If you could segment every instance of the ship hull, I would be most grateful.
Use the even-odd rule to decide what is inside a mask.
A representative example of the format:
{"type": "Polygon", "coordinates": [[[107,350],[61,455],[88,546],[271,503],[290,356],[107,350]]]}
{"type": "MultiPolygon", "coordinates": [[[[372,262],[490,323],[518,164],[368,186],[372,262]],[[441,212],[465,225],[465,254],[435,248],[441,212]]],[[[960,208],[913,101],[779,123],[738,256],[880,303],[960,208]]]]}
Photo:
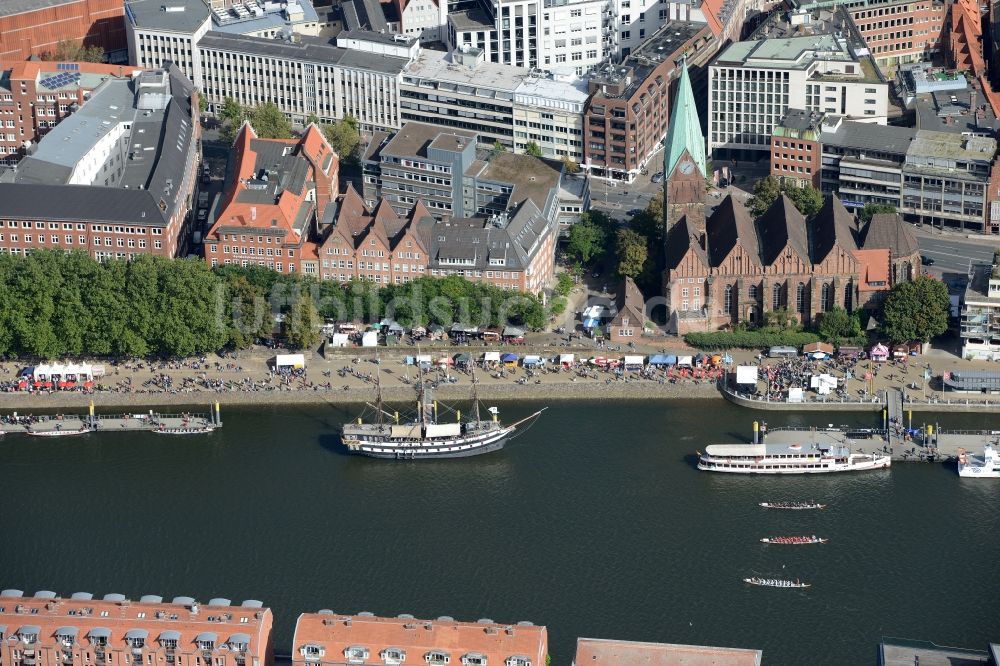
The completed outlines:
{"type": "Polygon", "coordinates": [[[513,428],[505,428],[474,436],[431,442],[413,442],[403,443],[360,441],[345,437],[344,443],[350,452],[359,455],[381,459],[408,460],[436,459],[469,457],[486,454],[500,450],[504,447],[513,428]]]}
{"type": "Polygon", "coordinates": [[[710,459],[703,456],[699,461],[697,466],[698,470],[722,473],[739,474],[764,474],[773,475],[837,473],[884,469],[891,468],[891,459],[887,456],[882,456],[875,458],[858,456],[849,463],[814,463],[819,466],[810,467],[806,464],[796,465],[784,460],[768,460],[761,463],[750,463],[743,461],[736,463],[724,460],[710,459]]]}

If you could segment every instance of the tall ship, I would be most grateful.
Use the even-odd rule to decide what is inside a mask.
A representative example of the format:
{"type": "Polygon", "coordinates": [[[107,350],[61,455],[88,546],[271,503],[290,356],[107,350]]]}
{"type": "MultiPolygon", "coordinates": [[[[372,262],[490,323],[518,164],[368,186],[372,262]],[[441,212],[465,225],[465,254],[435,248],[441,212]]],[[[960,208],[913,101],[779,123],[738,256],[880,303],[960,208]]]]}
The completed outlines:
{"type": "Polygon", "coordinates": [[[890,455],[851,453],[848,447],[842,444],[812,443],[807,445],[793,444],[759,444],[719,444],[707,446],[704,453],[699,453],[698,470],[744,474],[808,474],[859,471],[888,468],[891,464],[890,455]]]}
{"type": "Polygon", "coordinates": [[[1000,478],[1000,454],[991,444],[986,443],[983,456],[970,455],[963,449],[959,449],[958,456],[958,472],[960,477],[983,478],[1000,478]]]}
{"type": "Polygon", "coordinates": [[[365,423],[363,416],[343,426],[342,441],[350,452],[377,458],[405,460],[468,457],[501,450],[517,429],[540,415],[544,408],[517,422],[507,425],[500,423],[497,407],[489,407],[490,418],[485,420],[481,418],[474,370],[472,376],[472,416],[464,422],[460,411],[454,411],[454,420],[446,422],[439,420],[439,407],[421,369],[417,386],[418,399],[415,417],[408,420],[401,420],[398,412],[389,413],[384,408],[379,377],[376,373],[376,398],[374,404],[367,405],[374,411],[374,421],[365,423]]]}

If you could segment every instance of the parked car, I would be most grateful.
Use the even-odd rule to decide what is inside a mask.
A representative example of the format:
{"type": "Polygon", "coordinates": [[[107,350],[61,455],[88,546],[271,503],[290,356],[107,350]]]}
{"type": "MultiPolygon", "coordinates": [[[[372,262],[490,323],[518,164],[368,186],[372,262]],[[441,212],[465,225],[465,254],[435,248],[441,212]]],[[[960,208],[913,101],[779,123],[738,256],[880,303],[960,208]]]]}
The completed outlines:
{"type": "Polygon", "coordinates": [[[634,208],[627,211],[627,215],[630,217],[634,217],[644,211],[643,210],[639,208],[634,208]]]}
{"type": "Polygon", "coordinates": [[[729,186],[729,180],[724,178],[719,179],[719,183],[718,187],[721,188],[725,188],[729,186]]]}
{"type": "Polygon", "coordinates": [[[197,214],[197,218],[198,222],[205,222],[207,218],[207,213],[208,213],[207,209],[200,209],[197,214]]]}
{"type": "Polygon", "coordinates": [[[921,255],[921,263],[927,266],[931,266],[935,264],[935,260],[933,258],[926,255],[921,255]]]}
{"type": "Polygon", "coordinates": [[[656,173],[652,176],[651,181],[653,183],[658,183],[664,180],[664,173],[661,171],[656,173]]]}

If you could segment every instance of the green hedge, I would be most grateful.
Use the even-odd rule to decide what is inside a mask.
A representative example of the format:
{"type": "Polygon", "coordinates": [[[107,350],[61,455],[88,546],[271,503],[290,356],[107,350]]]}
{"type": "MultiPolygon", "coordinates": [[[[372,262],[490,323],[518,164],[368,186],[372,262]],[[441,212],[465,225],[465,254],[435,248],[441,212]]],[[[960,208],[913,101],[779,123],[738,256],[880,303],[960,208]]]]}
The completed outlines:
{"type": "Polygon", "coordinates": [[[773,346],[790,346],[798,348],[806,344],[819,341],[820,337],[814,333],[797,331],[780,331],[753,330],[749,331],[735,331],[699,332],[684,334],[684,341],[693,347],[704,350],[719,350],[735,348],[758,349],[766,349],[773,346]]]}

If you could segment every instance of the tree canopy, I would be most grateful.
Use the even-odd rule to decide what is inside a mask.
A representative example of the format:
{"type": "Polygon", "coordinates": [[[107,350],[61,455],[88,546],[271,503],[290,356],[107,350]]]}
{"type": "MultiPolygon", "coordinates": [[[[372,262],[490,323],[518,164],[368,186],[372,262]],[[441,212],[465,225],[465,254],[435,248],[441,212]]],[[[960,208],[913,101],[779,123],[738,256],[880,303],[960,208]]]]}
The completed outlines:
{"type": "Polygon", "coordinates": [[[823,195],[811,185],[800,187],[788,181],[783,183],[773,176],[769,176],[756,182],[753,193],[747,202],[750,213],[756,218],[762,216],[778,198],[783,192],[804,216],[809,217],[819,212],[823,204],[823,195]]]}
{"type": "Polygon", "coordinates": [[[82,62],[103,63],[105,60],[105,54],[103,49],[97,46],[85,46],[81,41],[67,40],[63,40],[58,42],[54,50],[43,53],[41,59],[47,61],[70,62],[82,62]]]}
{"type": "Polygon", "coordinates": [[[635,231],[627,228],[618,230],[616,242],[616,254],[618,262],[617,271],[619,275],[635,279],[643,272],[648,256],[647,239],[635,231]]]}
{"type": "Polygon", "coordinates": [[[350,161],[357,157],[357,150],[360,139],[360,135],[357,120],[348,114],[344,119],[333,124],[323,125],[323,133],[333,149],[342,160],[350,161]]]}
{"type": "Polygon", "coordinates": [[[847,338],[857,337],[862,333],[859,319],[840,307],[835,307],[818,315],[817,331],[824,340],[831,342],[847,338]]]}
{"type": "Polygon", "coordinates": [[[583,264],[588,264],[592,261],[601,259],[606,252],[609,238],[609,230],[614,222],[604,213],[596,210],[592,210],[582,214],[579,222],[570,227],[566,250],[569,255],[583,264]]]}
{"type": "Polygon", "coordinates": [[[530,156],[539,157],[543,156],[542,150],[537,143],[533,141],[529,141],[525,147],[525,154],[530,156]]]}
{"type": "Polygon", "coordinates": [[[23,257],[0,253],[0,355],[14,355],[49,359],[83,354],[109,357],[156,356],[189,356],[226,349],[242,349],[275,335],[276,314],[282,314],[285,342],[294,348],[309,348],[317,343],[322,317],[371,323],[389,315],[405,325],[465,323],[498,327],[510,323],[538,329],[545,325],[547,313],[538,296],[504,290],[455,276],[445,278],[423,277],[407,284],[382,286],[369,282],[352,282],[345,285],[301,275],[283,275],[262,267],[222,266],[212,270],[203,260],[172,260],[142,254],[129,261],[111,260],[99,263],[84,253],[40,250],[23,257]]]}
{"type": "Polygon", "coordinates": [[[291,123],[275,103],[270,101],[255,107],[247,108],[245,113],[258,137],[266,139],[288,139],[293,137],[291,123]]]}
{"type": "Polygon", "coordinates": [[[947,287],[944,283],[926,276],[921,276],[911,282],[902,282],[893,287],[884,301],[882,313],[882,330],[892,343],[897,343],[914,341],[928,342],[934,337],[947,331],[950,301],[947,287]]]}
{"type": "Polygon", "coordinates": [[[867,224],[875,214],[885,213],[892,214],[896,213],[897,211],[896,207],[891,204],[881,203],[867,203],[858,213],[858,219],[863,224],[867,224]]]}

